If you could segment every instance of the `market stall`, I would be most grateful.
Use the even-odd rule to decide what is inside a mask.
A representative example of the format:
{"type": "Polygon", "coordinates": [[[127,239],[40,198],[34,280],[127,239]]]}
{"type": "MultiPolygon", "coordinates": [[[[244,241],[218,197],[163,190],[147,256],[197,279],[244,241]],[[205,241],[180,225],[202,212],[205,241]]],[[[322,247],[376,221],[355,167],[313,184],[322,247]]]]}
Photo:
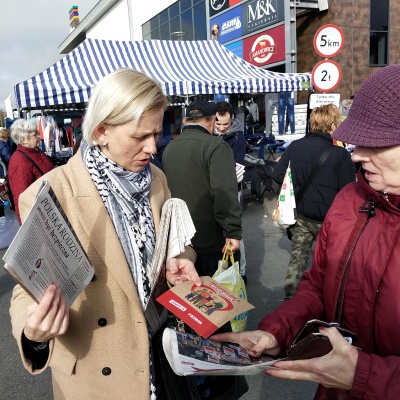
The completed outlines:
{"type": "Polygon", "coordinates": [[[142,71],[152,77],[160,83],[166,95],[170,96],[177,95],[185,96],[207,94],[257,93],[305,90],[310,88],[311,73],[290,74],[273,72],[253,66],[231,52],[216,41],[164,41],[160,40],[140,41],[123,41],[87,39],[74,50],[52,66],[32,78],[18,84],[14,87],[15,107],[19,110],[25,110],[66,107],[79,107],[88,101],[92,87],[104,76],[121,67],[127,67],[142,71]]]}

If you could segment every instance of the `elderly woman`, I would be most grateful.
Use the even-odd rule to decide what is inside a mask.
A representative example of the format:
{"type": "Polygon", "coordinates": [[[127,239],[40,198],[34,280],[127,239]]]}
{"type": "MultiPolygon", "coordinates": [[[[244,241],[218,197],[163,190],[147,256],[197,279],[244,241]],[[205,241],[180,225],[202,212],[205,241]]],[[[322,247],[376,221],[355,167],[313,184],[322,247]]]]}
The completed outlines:
{"type": "MultiPolygon", "coordinates": [[[[156,151],[156,144],[162,129],[163,116],[167,101],[158,84],[144,74],[128,69],[118,69],[99,82],[89,102],[83,125],[83,139],[79,150],[67,164],[53,170],[44,177],[49,181],[91,262],[95,270],[95,278],[67,311],[59,285],[54,284],[49,287],[39,304],[33,303],[27,293],[18,285],[14,289],[10,310],[14,335],[18,342],[24,366],[33,374],[42,373],[49,365],[52,369],[54,397],[58,399],[152,399],[159,398],[155,384],[158,370],[154,371],[153,355],[150,336],[154,334],[147,323],[144,311],[149,301],[150,286],[149,276],[156,235],[159,226],[162,206],[170,194],[164,174],[150,163],[150,158],[156,151]]],[[[172,285],[189,279],[200,285],[200,279],[194,269],[195,252],[188,246],[185,253],[168,261],[166,277],[172,285]]],[[[25,219],[40,184],[39,180],[20,196],[21,215],[25,219]]]]}
{"type": "Polygon", "coordinates": [[[10,159],[12,154],[11,149],[11,148],[8,143],[10,136],[10,131],[4,128],[0,128],[0,162],[1,160],[0,167],[0,178],[4,177],[7,173],[7,170],[10,159]]]}
{"type": "Polygon", "coordinates": [[[47,155],[41,150],[38,147],[40,143],[40,135],[38,129],[38,122],[36,119],[26,120],[21,119],[14,122],[11,128],[11,135],[13,139],[18,145],[16,150],[10,158],[9,167],[9,179],[10,187],[15,203],[15,209],[19,222],[21,223],[19,204],[19,195],[23,192],[34,182],[46,173],[53,169],[53,164],[47,155]]]}
{"type": "Polygon", "coordinates": [[[333,145],[332,135],[341,122],[341,112],[338,107],[332,104],[327,104],[313,109],[310,116],[310,134],[299,140],[293,141],[287,148],[278,162],[271,177],[278,183],[282,184],[289,162],[291,167],[297,211],[297,222],[288,229],[292,242],[292,252],[285,280],[285,300],[293,297],[303,274],[307,267],[310,252],[330,206],[338,192],[349,183],[354,182],[356,177],[356,170],[349,153],[343,148],[333,145]],[[317,168],[316,173],[312,172],[317,168]]]}
{"type": "Polygon", "coordinates": [[[276,377],[299,380],[310,380],[320,383],[315,399],[357,399],[396,400],[400,398],[400,270],[400,135],[399,131],[400,117],[399,97],[400,87],[400,65],[391,65],[380,70],[369,77],[362,85],[356,95],[347,118],[333,134],[334,138],[357,146],[351,158],[362,165],[356,182],[348,185],[338,194],[329,211],[318,236],[314,253],[312,268],[304,273],[296,295],[262,320],[259,331],[219,335],[213,339],[234,341],[247,347],[253,356],[265,352],[276,355],[283,354],[307,320],[315,318],[338,322],[343,327],[358,334],[360,350],[348,343],[334,327],[320,329],[329,339],[333,348],[326,356],[298,361],[282,361],[275,364],[278,369],[268,369],[265,374],[276,377]]]}

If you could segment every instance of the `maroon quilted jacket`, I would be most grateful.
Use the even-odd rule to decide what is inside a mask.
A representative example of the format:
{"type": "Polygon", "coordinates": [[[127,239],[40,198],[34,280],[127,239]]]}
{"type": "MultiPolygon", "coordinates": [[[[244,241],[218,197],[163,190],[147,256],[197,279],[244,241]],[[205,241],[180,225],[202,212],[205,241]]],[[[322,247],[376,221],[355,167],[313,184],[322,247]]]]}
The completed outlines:
{"type": "Polygon", "coordinates": [[[32,159],[42,171],[44,173],[46,173],[53,169],[53,164],[48,156],[44,152],[36,148],[34,149],[19,145],[13,154],[10,159],[8,170],[10,185],[15,204],[15,210],[19,221],[21,225],[18,203],[18,199],[21,193],[25,190],[35,181],[43,174],[20,152],[23,152],[32,158],[32,159]]]}
{"type": "Polygon", "coordinates": [[[389,400],[400,399],[400,209],[400,196],[391,196],[389,204],[381,194],[371,189],[360,172],[357,182],[348,185],[340,191],[330,209],[318,236],[314,253],[312,268],[305,272],[295,297],[264,318],[259,325],[260,329],[270,332],[276,337],[282,349],[286,349],[307,320],[315,318],[333,321],[340,284],[344,266],[340,259],[356,221],[360,217],[368,221],[363,232],[360,236],[351,259],[350,271],[346,287],[341,322],[342,326],[358,334],[360,350],[352,389],[348,391],[327,390],[320,385],[315,399],[348,399],[389,400]],[[374,202],[376,214],[368,219],[366,214],[358,212],[369,198],[374,202]]]}

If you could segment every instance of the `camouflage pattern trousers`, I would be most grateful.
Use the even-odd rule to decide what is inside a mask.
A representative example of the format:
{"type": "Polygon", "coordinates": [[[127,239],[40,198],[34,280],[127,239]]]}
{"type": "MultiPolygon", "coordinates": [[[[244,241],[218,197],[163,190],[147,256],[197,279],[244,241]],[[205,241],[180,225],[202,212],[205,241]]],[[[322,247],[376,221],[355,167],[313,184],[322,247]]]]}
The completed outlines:
{"type": "Polygon", "coordinates": [[[290,260],[285,281],[285,299],[289,299],[293,297],[296,292],[298,285],[307,266],[308,260],[312,246],[323,223],[319,221],[309,219],[298,214],[296,224],[295,224],[289,228],[292,235],[292,249],[291,260],[290,260]]]}

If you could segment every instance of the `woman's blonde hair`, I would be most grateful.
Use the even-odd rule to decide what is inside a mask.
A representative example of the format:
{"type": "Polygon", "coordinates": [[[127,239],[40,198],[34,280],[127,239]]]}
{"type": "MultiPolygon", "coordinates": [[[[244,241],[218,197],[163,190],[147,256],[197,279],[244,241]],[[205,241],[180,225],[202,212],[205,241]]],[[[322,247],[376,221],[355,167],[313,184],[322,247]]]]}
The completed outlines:
{"type": "Polygon", "coordinates": [[[121,68],[104,77],[96,86],[89,101],[82,127],[83,135],[89,146],[100,144],[94,134],[95,128],[102,123],[111,126],[118,126],[133,121],[138,122],[143,115],[151,111],[166,107],[168,103],[167,99],[158,83],[143,73],[127,68],[121,68]]]}
{"type": "Polygon", "coordinates": [[[341,121],[341,112],[339,108],[333,104],[327,104],[322,106],[314,108],[311,113],[310,118],[310,132],[316,132],[331,133],[332,129],[332,124],[335,124],[336,127],[340,125],[341,121]]]}
{"type": "Polygon", "coordinates": [[[0,139],[5,140],[3,141],[8,141],[8,140],[10,136],[10,131],[8,129],[4,128],[0,128],[0,139]]]}

